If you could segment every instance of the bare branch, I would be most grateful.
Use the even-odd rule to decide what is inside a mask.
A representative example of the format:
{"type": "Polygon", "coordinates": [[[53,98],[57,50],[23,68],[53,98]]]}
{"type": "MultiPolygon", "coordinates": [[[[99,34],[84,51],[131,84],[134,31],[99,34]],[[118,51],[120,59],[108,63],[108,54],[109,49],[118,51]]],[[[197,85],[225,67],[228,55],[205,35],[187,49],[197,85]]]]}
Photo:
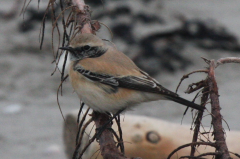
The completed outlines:
{"type": "Polygon", "coordinates": [[[221,59],[217,60],[215,68],[216,67],[217,69],[218,66],[226,63],[240,63],[240,58],[238,57],[228,57],[224,58],[219,58],[221,59]]]}
{"type": "MultiPolygon", "coordinates": [[[[99,141],[101,153],[104,159],[111,159],[115,158],[120,159],[128,159],[121,153],[120,153],[116,146],[116,144],[113,138],[113,134],[112,133],[109,129],[110,128],[111,130],[111,124],[108,124],[106,129],[104,130],[103,131],[102,135],[100,136],[99,141]]],[[[109,120],[110,119],[108,115],[106,114],[102,114],[95,112],[93,114],[93,118],[97,129],[101,129],[103,125],[105,125],[109,120]]]]}
{"type": "Polygon", "coordinates": [[[210,63],[208,78],[208,82],[210,93],[211,103],[212,109],[211,111],[213,115],[212,118],[213,132],[214,136],[214,140],[216,140],[217,146],[216,145],[216,150],[222,152],[222,156],[221,157],[222,159],[226,159],[230,158],[224,135],[224,133],[222,125],[222,116],[220,112],[220,109],[219,98],[217,83],[215,79],[215,64],[214,60],[211,60],[210,63]]]}

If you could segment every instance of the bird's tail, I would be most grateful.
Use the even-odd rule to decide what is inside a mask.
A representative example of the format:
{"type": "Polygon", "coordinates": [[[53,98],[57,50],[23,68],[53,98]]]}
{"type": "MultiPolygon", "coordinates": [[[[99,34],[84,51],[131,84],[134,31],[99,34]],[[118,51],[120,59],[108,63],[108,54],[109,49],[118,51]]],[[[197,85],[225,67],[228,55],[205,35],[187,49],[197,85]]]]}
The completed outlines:
{"type": "Polygon", "coordinates": [[[165,98],[166,98],[173,101],[186,106],[189,107],[202,111],[206,108],[204,107],[199,105],[185,99],[180,97],[165,96],[165,98]]]}

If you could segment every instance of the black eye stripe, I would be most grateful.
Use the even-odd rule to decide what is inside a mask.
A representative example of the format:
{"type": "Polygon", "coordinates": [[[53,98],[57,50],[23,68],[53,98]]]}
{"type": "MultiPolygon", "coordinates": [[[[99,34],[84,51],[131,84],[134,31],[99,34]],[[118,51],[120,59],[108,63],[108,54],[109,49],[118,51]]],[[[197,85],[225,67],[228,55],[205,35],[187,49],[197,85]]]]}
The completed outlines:
{"type": "Polygon", "coordinates": [[[104,48],[100,46],[92,46],[92,47],[88,45],[84,45],[84,46],[73,48],[73,50],[72,55],[77,56],[75,57],[80,59],[87,58],[94,58],[102,56],[108,49],[106,48],[104,48]]]}
{"type": "Polygon", "coordinates": [[[83,51],[83,48],[82,47],[77,47],[73,49],[77,52],[79,52],[83,51]]]}
{"type": "Polygon", "coordinates": [[[88,51],[92,49],[92,47],[88,45],[84,45],[84,46],[74,48],[75,51],[80,52],[84,51],[88,51]]]}
{"type": "Polygon", "coordinates": [[[91,49],[92,48],[88,45],[84,45],[86,46],[83,46],[83,50],[87,51],[91,49]]]}

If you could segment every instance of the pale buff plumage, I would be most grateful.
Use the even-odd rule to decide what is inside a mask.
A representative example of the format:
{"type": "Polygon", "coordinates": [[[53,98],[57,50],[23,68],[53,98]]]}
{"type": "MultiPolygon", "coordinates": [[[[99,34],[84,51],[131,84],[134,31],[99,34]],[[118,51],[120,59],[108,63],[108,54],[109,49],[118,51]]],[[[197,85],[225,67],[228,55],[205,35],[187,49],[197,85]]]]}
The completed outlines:
{"type": "MultiPolygon", "coordinates": [[[[94,35],[90,34],[82,34],[76,36],[71,42],[69,46],[61,49],[69,50],[71,53],[70,59],[72,60],[69,69],[70,80],[74,90],[78,95],[81,100],[95,111],[104,112],[110,112],[114,113],[118,111],[123,109],[130,108],[138,103],[157,100],[163,99],[167,99],[172,100],[181,104],[190,106],[196,109],[203,110],[200,106],[181,98],[176,94],[170,91],[163,87],[146,73],[139,69],[126,55],[119,51],[114,47],[105,43],[103,40],[94,35]],[[108,75],[114,78],[116,77],[118,79],[123,77],[127,77],[132,76],[130,80],[139,80],[140,83],[132,83],[131,87],[128,86],[128,83],[122,83],[122,87],[116,87],[110,83],[108,84],[101,82],[101,78],[99,79],[94,76],[94,80],[89,79],[89,74],[83,74],[76,69],[79,68],[98,74],[99,78],[103,75],[108,75]],[[91,49],[95,49],[93,52],[85,54],[83,50],[84,46],[90,46],[91,49]],[[98,53],[99,56],[89,57],[88,59],[88,55],[92,55],[92,53],[98,53]],[[97,52],[101,49],[105,51],[97,52]],[[148,90],[145,90],[145,86],[147,86],[148,90]]],[[[119,82],[125,82],[120,80],[119,82]]]]}
{"type": "MultiPolygon", "coordinates": [[[[73,61],[71,63],[69,69],[70,80],[73,87],[80,99],[93,109],[100,112],[117,112],[121,108],[125,108],[125,107],[134,105],[142,102],[149,101],[149,95],[151,94],[152,98],[156,100],[161,97],[157,95],[151,93],[147,93],[123,88],[119,88],[117,93],[110,94],[104,91],[102,87],[111,87],[106,85],[96,82],[91,81],[73,69],[76,65],[80,65],[87,70],[91,70],[93,72],[108,74],[113,75],[124,76],[129,75],[142,76],[142,73],[140,73],[140,69],[124,54],[119,51],[115,48],[111,46],[104,44],[104,46],[108,48],[108,51],[103,55],[97,58],[87,58],[79,61],[77,64],[73,61]]],[[[95,45],[101,46],[103,41],[99,41],[95,39],[96,37],[94,36],[94,41],[87,42],[82,43],[83,40],[88,41],[90,38],[82,39],[75,39],[75,41],[69,46],[73,47],[81,45],[93,45],[92,42],[95,45]]]]}

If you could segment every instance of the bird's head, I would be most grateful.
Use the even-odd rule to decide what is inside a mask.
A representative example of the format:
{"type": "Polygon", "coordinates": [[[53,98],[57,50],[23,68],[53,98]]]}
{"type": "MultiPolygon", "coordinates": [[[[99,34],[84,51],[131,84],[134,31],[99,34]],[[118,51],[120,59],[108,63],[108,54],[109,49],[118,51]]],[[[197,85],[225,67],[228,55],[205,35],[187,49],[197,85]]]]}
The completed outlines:
{"type": "Polygon", "coordinates": [[[99,57],[104,54],[107,50],[107,48],[103,40],[92,34],[87,33],[83,34],[80,34],[73,38],[69,46],[64,47],[60,47],[59,49],[66,50],[70,52],[70,60],[75,61],[81,60],[87,58],[94,58],[99,57]]]}

